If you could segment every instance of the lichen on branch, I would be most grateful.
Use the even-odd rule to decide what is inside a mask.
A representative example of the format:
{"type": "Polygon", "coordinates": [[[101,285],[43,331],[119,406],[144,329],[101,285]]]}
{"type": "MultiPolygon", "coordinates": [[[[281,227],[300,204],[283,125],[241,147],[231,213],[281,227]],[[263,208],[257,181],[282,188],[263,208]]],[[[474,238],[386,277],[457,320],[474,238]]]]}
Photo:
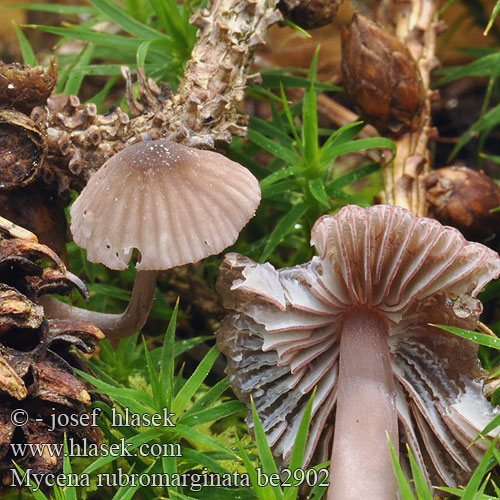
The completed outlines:
{"type": "Polygon", "coordinates": [[[194,146],[214,147],[214,143],[218,141],[230,142],[232,135],[246,135],[246,117],[237,114],[237,105],[244,99],[244,91],[247,84],[260,81],[258,75],[249,75],[250,67],[253,61],[255,49],[264,43],[264,39],[269,27],[283,18],[276,8],[277,0],[214,0],[209,10],[198,11],[190,21],[200,28],[197,41],[186,67],[185,75],[174,98],[168,130],[175,137],[185,133],[185,141],[194,146]]]}
{"type": "Polygon", "coordinates": [[[30,116],[47,135],[48,155],[42,177],[48,183],[57,183],[60,195],[67,195],[69,186],[80,190],[90,177],[111,155],[129,145],[143,139],[167,138],[186,145],[213,149],[218,142],[230,142],[233,135],[246,135],[246,117],[238,114],[238,105],[243,99],[246,85],[260,80],[258,75],[249,75],[256,48],[262,44],[269,27],[283,18],[276,8],[277,0],[212,0],[207,8],[195,14],[191,20],[199,29],[196,42],[177,93],[173,95],[165,85],[158,85],[137,67],[138,97],[134,96],[130,71],[125,67],[123,73],[127,81],[127,100],[131,114],[130,118],[117,107],[105,115],[96,114],[95,106],[81,104],[76,96],[51,96],[47,105],[34,108],[30,116]]]}

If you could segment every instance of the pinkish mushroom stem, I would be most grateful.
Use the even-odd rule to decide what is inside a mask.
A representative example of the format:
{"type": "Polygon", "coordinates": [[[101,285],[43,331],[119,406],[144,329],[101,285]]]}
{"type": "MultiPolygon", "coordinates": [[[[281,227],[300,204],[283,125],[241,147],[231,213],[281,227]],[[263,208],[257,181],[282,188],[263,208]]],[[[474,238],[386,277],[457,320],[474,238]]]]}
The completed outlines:
{"type": "Polygon", "coordinates": [[[107,314],[70,306],[60,301],[49,296],[44,296],[40,297],[40,302],[44,308],[45,313],[49,318],[58,319],[78,319],[93,323],[110,339],[117,339],[129,336],[137,332],[142,328],[146,321],[152,306],[158,271],[138,271],[136,273],[136,277],[133,288],[131,298],[126,310],[121,314],[107,314]]]}
{"type": "Polygon", "coordinates": [[[353,307],[344,314],[340,345],[339,383],[333,448],[332,452],[328,500],[351,500],[361,498],[369,498],[373,500],[392,500],[396,498],[396,485],[387,438],[387,434],[397,451],[398,444],[398,428],[395,392],[388,343],[388,329],[380,314],[367,307],[353,307]]]}

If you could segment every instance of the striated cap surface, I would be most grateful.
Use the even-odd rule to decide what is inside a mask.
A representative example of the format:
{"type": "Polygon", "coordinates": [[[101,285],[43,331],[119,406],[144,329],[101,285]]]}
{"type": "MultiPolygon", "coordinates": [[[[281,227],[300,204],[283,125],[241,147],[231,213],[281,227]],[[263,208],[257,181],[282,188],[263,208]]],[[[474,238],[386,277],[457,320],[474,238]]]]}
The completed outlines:
{"type": "Polygon", "coordinates": [[[96,172],[71,208],[71,230],[76,243],[87,250],[87,258],[92,262],[99,262],[112,269],[126,269],[134,247],[140,251],[141,257],[136,267],[140,270],[160,270],[198,261],[210,255],[216,254],[235,242],[240,231],[254,214],[260,200],[260,191],[257,180],[247,169],[215,152],[194,149],[166,140],[139,142],[114,155],[96,172]]]}

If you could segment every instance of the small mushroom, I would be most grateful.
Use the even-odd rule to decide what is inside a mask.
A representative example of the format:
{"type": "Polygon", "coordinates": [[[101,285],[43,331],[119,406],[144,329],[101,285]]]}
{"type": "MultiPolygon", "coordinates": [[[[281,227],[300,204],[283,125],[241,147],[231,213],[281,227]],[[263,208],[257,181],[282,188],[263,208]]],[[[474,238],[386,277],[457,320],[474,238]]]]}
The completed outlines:
{"type": "MultiPolygon", "coordinates": [[[[354,499],[395,500],[396,487],[387,440],[387,434],[397,451],[400,443],[408,444],[428,483],[455,486],[466,480],[486,449],[483,440],[470,444],[480,430],[498,413],[482,394],[476,344],[429,326],[429,322],[474,329],[483,306],[475,297],[485,284],[500,274],[500,257],[482,244],[466,242],[460,232],[429,218],[417,218],[404,208],[380,205],[365,209],[347,205],[334,216],[322,216],[313,227],[311,241],[319,254],[306,264],[276,271],[269,263],[258,264],[236,253],[227,254],[222,264],[217,286],[227,308],[232,310],[216,333],[218,347],[226,355],[228,379],[238,397],[249,406],[252,396],[274,455],[284,464],[288,462],[298,427],[312,390],[317,387],[303,466],[307,466],[314,453],[321,462],[330,456],[324,445],[334,432],[328,500],[350,500],[354,499]]],[[[399,459],[405,470],[410,470],[404,445],[399,459]]]]}
{"type": "Polygon", "coordinates": [[[140,142],[126,148],[109,159],[93,176],[71,208],[71,229],[75,243],[87,250],[88,261],[103,264],[112,269],[126,269],[135,247],[140,253],[132,296],[127,310],[121,315],[103,314],[68,306],[49,297],[41,297],[48,316],[55,318],[78,318],[95,323],[109,338],[120,338],[134,333],[142,327],[150,311],[158,271],[198,261],[210,255],[216,254],[235,242],[240,231],[253,215],[260,200],[260,191],[257,180],[247,169],[215,152],[194,149],[166,140],[140,142]]]}

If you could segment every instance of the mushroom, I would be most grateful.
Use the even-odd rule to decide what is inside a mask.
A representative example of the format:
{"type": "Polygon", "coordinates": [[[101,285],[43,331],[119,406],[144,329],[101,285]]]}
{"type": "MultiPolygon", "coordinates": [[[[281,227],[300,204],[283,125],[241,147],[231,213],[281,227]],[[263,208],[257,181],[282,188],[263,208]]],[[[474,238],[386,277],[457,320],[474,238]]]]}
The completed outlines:
{"type": "MultiPolygon", "coordinates": [[[[274,455],[283,465],[288,462],[298,427],[313,388],[317,387],[303,467],[315,456],[322,462],[330,455],[325,446],[333,432],[328,500],[351,500],[359,498],[395,500],[396,486],[387,439],[387,434],[397,451],[400,443],[407,443],[429,484],[455,486],[468,478],[486,448],[485,441],[470,442],[497,413],[482,394],[476,344],[430,326],[429,322],[474,329],[483,306],[475,297],[485,284],[500,274],[500,256],[485,246],[466,241],[459,231],[427,218],[418,218],[404,208],[380,205],[366,209],[347,205],[334,216],[322,216],[313,226],[311,240],[319,255],[301,266],[278,270],[268,263],[258,264],[239,254],[228,253],[221,266],[217,286],[225,307],[232,310],[216,333],[218,346],[227,358],[227,374],[235,394],[249,406],[252,397],[274,455]]],[[[404,446],[399,458],[404,470],[410,471],[404,446]]],[[[246,422],[252,426],[250,411],[246,422]]]]}
{"type": "Polygon", "coordinates": [[[103,264],[112,269],[121,270],[126,268],[135,247],[139,252],[136,277],[129,305],[123,314],[104,314],[69,306],[48,296],[40,298],[47,314],[54,318],[78,318],[95,323],[109,338],[118,338],[133,334],[143,326],[151,308],[158,271],[198,261],[210,255],[217,254],[236,241],[238,234],[255,212],[260,200],[260,191],[257,180],[246,168],[214,152],[195,149],[165,140],[141,141],[126,148],[109,159],[92,177],[71,208],[71,229],[75,243],[86,249],[88,261],[103,264]]]}

